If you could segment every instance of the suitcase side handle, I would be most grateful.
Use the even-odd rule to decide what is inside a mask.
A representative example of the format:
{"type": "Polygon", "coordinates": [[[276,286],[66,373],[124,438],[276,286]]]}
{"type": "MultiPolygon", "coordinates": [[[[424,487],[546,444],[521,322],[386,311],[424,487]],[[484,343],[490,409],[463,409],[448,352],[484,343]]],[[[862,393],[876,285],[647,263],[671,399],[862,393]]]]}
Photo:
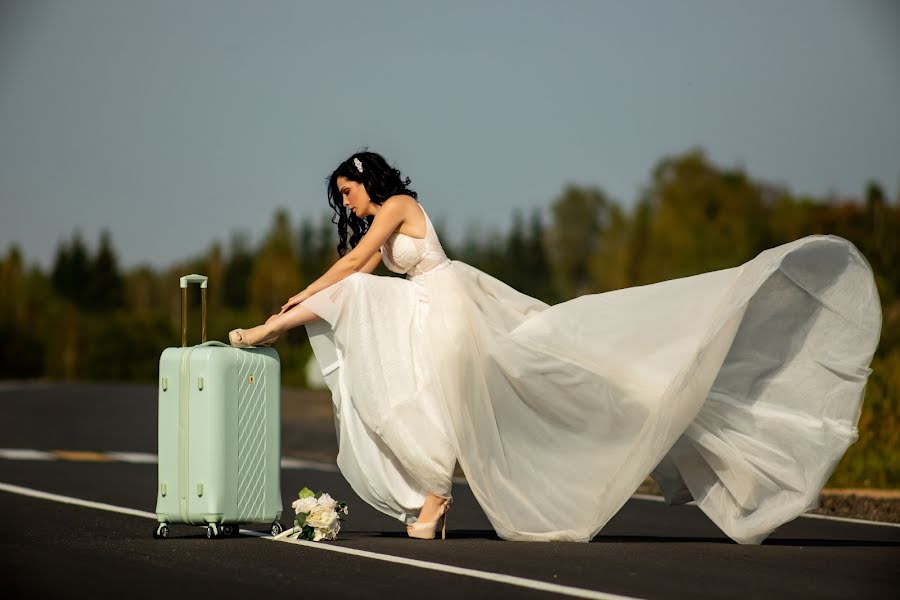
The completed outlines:
{"type": "Polygon", "coordinates": [[[181,316],[182,328],[182,347],[187,347],[187,288],[189,284],[195,283],[200,284],[201,290],[201,343],[207,342],[207,287],[208,279],[205,275],[191,274],[180,278],[180,284],[182,300],[182,312],[181,316]]]}

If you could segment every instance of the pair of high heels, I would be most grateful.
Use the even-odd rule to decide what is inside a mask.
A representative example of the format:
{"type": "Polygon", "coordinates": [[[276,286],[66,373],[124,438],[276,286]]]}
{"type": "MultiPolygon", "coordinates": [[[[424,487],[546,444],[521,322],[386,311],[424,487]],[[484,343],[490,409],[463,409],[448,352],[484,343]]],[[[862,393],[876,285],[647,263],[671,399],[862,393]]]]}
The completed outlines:
{"type": "Polygon", "coordinates": [[[445,539],[446,523],[447,514],[452,502],[452,497],[447,497],[442,503],[437,516],[434,521],[421,523],[417,521],[407,526],[407,532],[409,537],[421,539],[434,539],[439,520],[441,524],[441,539],[445,539]]]}
{"type": "Polygon", "coordinates": [[[240,327],[229,332],[229,341],[231,346],[237,348],[246,348],[258,346],[269,346],[279,338],[279,335],[275,335],[265,339],[255,344],[250,344],[243,341],[246,331],[240,327]],[[241,339],[237,339],[239,335],[241,339]]]}

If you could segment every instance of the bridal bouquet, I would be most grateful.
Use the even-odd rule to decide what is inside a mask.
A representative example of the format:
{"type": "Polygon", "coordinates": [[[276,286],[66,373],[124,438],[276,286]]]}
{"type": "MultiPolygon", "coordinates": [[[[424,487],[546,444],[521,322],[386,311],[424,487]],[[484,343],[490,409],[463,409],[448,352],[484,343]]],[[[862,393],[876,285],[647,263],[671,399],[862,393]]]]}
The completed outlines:
{"type": "Polygon", "coordinates": [[[294,522],[295,526],[277,535],[274,539],[303,539],[315,541],[335,539],[340,529],[340,523],[348,513],[346,502],[334,500],[327,492],[317,494],[305,486],[299,493],[299,499],[293,502],[292,506],[297,516],[294,522]]]}

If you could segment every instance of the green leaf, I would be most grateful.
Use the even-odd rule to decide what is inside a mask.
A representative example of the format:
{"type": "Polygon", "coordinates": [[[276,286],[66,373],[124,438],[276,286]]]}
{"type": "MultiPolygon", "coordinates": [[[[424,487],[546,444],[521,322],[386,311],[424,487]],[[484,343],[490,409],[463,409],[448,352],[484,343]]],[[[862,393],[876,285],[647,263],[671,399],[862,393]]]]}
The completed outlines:
{"type": "Polygon", "coordinates": [[[304,526],[309,513],[304,512],[302,513],[298,513],[296,520],[296,523],[297,521],[300,527],[304,526]]]}
{"type": "Polygon", "coordinates": [[[304,487],[299,493],[299,498],[314,497],[315,497],[315,493],[307,487],[304,487]]]}

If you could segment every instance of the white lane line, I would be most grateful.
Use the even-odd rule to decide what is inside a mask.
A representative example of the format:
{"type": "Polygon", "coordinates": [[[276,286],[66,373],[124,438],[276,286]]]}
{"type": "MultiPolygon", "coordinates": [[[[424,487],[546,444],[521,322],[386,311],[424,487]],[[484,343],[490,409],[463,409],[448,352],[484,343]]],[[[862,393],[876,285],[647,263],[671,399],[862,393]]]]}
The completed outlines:
{"type": "Polygon", "coordinates": [[[116,461],[123,462],[141,464],[155,464],[158,462],[158,458],[156,454],[149,453],[127,452],[107,452],[106,455],[116,461]]]}
{"type": "MultiPolygon", "coordinates": [[[[465,568],[391,555],[303,540],[275,540],[268,534],[240,529],[241,532],[268,540],[306,546],[319,550],[324,550],[348,554],[356,556],[477,578],[500,583],[561,594],[568,596],[601,600],[642,600],[638,598],[606,593],[593,590],[556,584],[514,576],[465,568]]],[[[0,490],[31,497],[140,517],[156,520],[156,514],[129,508],[60,495],[0,482],[0,490]]]]}
{"type": "Polygon", "coordinates": [[[485,580],[576,597],[604,600],[637,600],[636,597],[625,596],[519,577],[472,569],[384,554],[333,545],[327,545],[306,540],[292,540],[288,539],[274,540],[271,536],[268,540],[312,547],[317,549],[349,554],[363,557],[449,573],[477,578],[485,580]]]}
{"type": "Polygon", "coordinates": [[[330,463],[326,463],[318,461],[288,457],[283,457],[281,460],[281,464],[282,468],[295,469],[307,469],[332,472],[338,472],[337,465],[330,463]]]}
{"type": "Polygon", "coordinates": [[[825,520],[844,522],[863,525],[876,525],[900,528],[900,524],[894,523],[875,521],[871,521],[859,519],[843,517],[837,517],[829,515],[824,515],[813,513],[804,513],[798,516],[809,518],[825,520]]]}
{"type": "Polygon", "coordinates": [[[0,482],[0,490],[31,497],[63,503],[113,512],[146,518],[151,518],[156,520],[156,514],[129,508],[123,507],[66,496],[41,491],[33,489],[0,482]]]}
{"type": "MultiPolygon", "coordinates": [[[[0,448],[0,458],[14,460],[33,460],[56,461],[62,458],[54,452],[31,449],[14,449],[0,448]]],[[[111,452],[89,452],[100,456],[104,456],[114,461],[137,464],[155,464],[159,461],[157,454],[136,452],[111,452]]],[[[336,464],[289,457],[285,457],[281,459],[281,468],[315,470],[333,472],[340,472],[336,464]]],[[[88,454],[84,452],[78,451],[79,454],[88,454]]],[[[76,460],[78,459],[66,458],[66,460],[76,460]]]]}
{"type": "Polygon", "coordinates": [[[0,449],[0,458],[16,460],[44,460],[48,461],[53,460],[58,460],[58,457],[49,452],[29,449],[0,449]]]}

